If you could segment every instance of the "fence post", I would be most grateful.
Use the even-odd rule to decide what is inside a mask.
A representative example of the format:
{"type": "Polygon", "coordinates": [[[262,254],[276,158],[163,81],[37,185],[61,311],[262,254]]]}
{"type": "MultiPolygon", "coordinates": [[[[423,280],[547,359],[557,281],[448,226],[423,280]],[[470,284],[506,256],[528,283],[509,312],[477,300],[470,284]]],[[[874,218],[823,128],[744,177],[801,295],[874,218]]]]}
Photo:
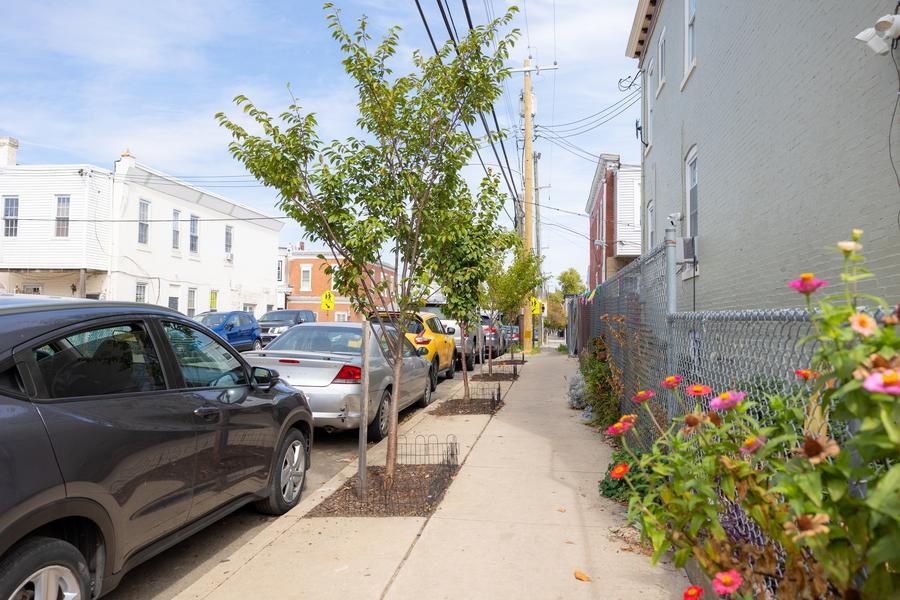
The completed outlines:
{"type": "Polygon", "coordinates": [[[666,285],[666,311],[667,315],[675,313],[677,309],[676,282],[676,248],[675,231],[674,227],[669,227],[665,229],[665,237],[666,285]]]}

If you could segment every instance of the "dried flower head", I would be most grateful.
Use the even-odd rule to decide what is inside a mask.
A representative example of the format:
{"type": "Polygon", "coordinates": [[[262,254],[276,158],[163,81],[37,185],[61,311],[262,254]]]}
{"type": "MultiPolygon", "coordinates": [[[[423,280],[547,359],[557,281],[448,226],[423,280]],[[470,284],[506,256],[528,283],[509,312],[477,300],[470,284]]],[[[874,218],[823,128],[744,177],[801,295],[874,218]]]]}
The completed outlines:
{"type": "Polygon", "coordinates": [[[784,523],[783,527],[786,533],[796,542],[805,537],[813,537],[820,534],[826,534],[831,530],[827,525],[830,521],[829,515],[822,513],[816,514],[804,514],[791,521],[784,523]]]}
{"type": "Polygon", "coordinates": [[[723,422],[721,416],[714,412],[708,412],[705,416],[708,421],[712,423],[717,427],[721,426],[723,422]]]}
{"type": "Polygon", "coordinates": [[[683,421],[685,425],[680,431],[686,436],[691,434],[702,426],[703,424],[707,422],[707,417],[702,413],[690,413],[684,416],[683,421]]]}
{"type": "Polygon", "coordinates": [[[826,436],[815,436],[807,434],[801,447],[794,450],[795,454],[808,459],[811,463],[815,465],[819,464],[830,457],[836,456],[840,453],[840,448],[835,440],[831,439],[826,436]]]}
{"type": "Polygon", "coordinates": [[[882,322],[886,325],[896,325],[900,324],[900,304],[897,304],[894,308],[893,312],[885,315],[881,318],[882,322]]]}

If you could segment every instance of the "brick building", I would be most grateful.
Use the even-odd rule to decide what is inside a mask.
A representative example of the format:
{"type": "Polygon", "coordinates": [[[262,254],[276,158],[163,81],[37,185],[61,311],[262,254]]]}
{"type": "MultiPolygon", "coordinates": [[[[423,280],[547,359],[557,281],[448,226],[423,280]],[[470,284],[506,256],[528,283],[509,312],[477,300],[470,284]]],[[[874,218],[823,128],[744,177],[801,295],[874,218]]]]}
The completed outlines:
{"type": "MultiPolygon", "coordinates": [[[[361,321],[361,316],[352,309],[349,298],[335,294],[335,310],[325,312],[321,307],[321,296],[326,291],[334,291],[331,275],[324,271],[329,264],[337,269],[337,262],[333,259],[322,259],[317,256],[321,254],[328,256],[328,252],[306,251],[302,242],[298,247],[289,249],[287,256],[287,274],[290,291],[287,296],[286,308],[311,310],[317,314],[317,320],[325,322],[361,321]]],[[[395,278],[394,269],[383,265],[383,272],[393,285],[395,278]]],[[[376,270],[376,277],[380,282],[382,267],[376,270]]]]}

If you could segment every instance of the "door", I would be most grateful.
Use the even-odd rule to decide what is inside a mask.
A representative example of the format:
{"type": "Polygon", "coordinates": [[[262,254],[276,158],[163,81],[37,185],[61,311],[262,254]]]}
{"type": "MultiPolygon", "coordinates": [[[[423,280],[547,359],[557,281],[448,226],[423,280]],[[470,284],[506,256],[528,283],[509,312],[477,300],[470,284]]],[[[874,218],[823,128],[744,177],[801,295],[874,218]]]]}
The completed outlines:
{"type": "Polygon", "coordinates": [[[37,340],[19,351],[32,372],[39,397],[36,404],[46,425],[70,497],[86,497],[102,504],[113,519],[119,539],[120,556],[110,558],[116,567],[123,557],[185,524],[191,506],[198,450],[195,410],[203,404],[200,399],[185,396],[167,386],[158,345],[152,339],[148,320],[132,317],[127,320],[104,320],[37,340]]]}
{"type": "Polygon", "coordinates": [[[257,337],[257,333],[254,326],[255,321],[248,315],[244,314],[239,315],[239,320],[242,331],[242,336],[241,343],[248,348],[251,348],[257,337]]]}
{"type": "Polygon", "coordinates": [[[417,355],[415,347],[408,340],[404,338],[403,343],[403,368],[401,376],[401,387],[406,406],[420,399],[425,388],[430,382],[428,375],[428,362],[417,355]]]}
{"type": "Polygon", "coordinates": [[[452,364],[452,347],[450,343],[450,336],[446,335],[442,324],[437,318],[432,317],[427,320],[427,326],[434,334],[435,339],[437,343],[439,356],[439,368],[443,370],[452,364]]]}
{"type": "Polygon", "coordinates": [[[232,314],[227,319],[224,325],[224,330],[226,339],[232,346],[236,347],[241,344],[241,336],[240,321],[237,314],[232,314]]]}
{"type": "Polygon", "coordinates": [[[193,520],[240,496],[260,492],[266,485],[277,439],[278,423],[274,409],[273,392],[251,389],[248,378],[248,370],[232,351],[189,323],[165,320],[161,322],[164,337],[168,343],[166,349],[177,371],[174,378],[179,394],[198,406],[195,412],[198,419],[198,442],[197,477],[193,503],[189,518],[193,520]]]}

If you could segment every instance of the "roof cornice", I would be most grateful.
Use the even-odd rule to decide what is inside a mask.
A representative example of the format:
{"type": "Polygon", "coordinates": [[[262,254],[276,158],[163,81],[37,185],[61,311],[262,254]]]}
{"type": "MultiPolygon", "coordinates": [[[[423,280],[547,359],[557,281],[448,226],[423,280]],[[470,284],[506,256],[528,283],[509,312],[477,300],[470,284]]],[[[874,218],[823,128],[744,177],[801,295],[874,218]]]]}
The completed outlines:
{"type": "Polygon", "coordinates": [[[655,24],[657,14],[662,4],[663,0],[639,0],[627,46],[626,51],[626,56],[638,59],[641,64],[644,58],[646,45],[650,38],[655,24]]]}

